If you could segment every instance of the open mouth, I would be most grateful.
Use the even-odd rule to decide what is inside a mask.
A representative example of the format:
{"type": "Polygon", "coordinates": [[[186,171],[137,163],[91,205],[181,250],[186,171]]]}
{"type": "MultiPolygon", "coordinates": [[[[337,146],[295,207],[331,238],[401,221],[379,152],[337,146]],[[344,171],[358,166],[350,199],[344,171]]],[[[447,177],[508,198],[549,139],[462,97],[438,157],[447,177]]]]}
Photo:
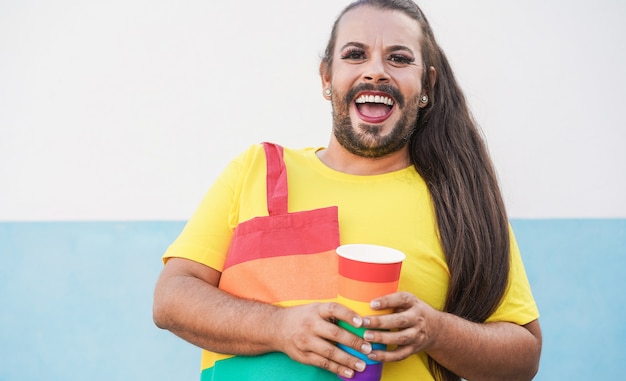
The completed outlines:
{"type": "Polygon", "coordinates": [[[386,120],[392,113],[395,103],[391,97],[383,93],[374,93],[369,92],[360,94],[355,100],[356,110],[360,118],[367,123],[380,123],[386,120]]]}

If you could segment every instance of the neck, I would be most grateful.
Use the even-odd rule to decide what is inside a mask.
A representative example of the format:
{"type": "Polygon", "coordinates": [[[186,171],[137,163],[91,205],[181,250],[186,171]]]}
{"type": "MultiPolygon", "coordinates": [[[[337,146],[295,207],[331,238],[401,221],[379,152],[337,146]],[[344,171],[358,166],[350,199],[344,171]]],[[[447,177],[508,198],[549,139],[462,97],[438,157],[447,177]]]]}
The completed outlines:
{"type": "Polygon", "coordinates": [[[332,137],[327,149],[318,151],[317,154],[318,158],[328,167],[339,172],[355,175],[377,175],[397,171],[409,167],[411,163],[408,152],[408,144],[398,151],[382,157],[374,158],[363,157],[354,154],[348,151],[332,137]]]}

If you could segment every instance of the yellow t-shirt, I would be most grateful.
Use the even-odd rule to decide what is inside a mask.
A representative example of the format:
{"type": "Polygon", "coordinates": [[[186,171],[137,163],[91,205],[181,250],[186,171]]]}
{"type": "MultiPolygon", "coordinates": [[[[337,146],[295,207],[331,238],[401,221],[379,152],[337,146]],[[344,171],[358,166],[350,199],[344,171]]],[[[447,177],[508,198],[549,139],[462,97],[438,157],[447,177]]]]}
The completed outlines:
{"type": "MultiPolygon", "coordinates": [[[[449,272],[438,236],[434,208],[426,185],[413,166],[394,172],[370,176],[349,175],[328,168],[317,157],[315,148],[297,149],[284,149],[284,158],[287,168],[289,203],[289,212],[317,209],[337,205],[341,244],[366,243],[391,247],[406,253],[399,284],[399,290],[410,292],[436,309],[443,309],[449,278],[449,272]]],[[[254,145],[231,162],[208,192],[180,235],[164,254],[164,258],[181,257],[200,262],[221,271],[234,230],[238,224],[254,217],[268,215],[265,186],[265,155],[262,145],[254,145]]],[[[511,269],[509,287],[502,303],[488,321],[507,321],[522,325],[537,319],[539,315],[530,288],[515,239],[511,232],[511,269]]],[[[432,380],[428,367],[426,354],[422,353],[399,362],[385,363],[382,381],[404,380],[409,373],[416,380],[432,380]]]]}

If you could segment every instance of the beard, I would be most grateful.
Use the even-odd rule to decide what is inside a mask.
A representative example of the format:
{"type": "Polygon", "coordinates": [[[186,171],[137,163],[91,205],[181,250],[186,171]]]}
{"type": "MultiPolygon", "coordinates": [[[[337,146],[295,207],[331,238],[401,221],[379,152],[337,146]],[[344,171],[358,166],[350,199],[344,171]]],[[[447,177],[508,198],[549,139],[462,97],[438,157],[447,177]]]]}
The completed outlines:
{"type": "Polygon", "coordinates": [[[419,106],[419,95],[405,102],[404,98],[397,88],[387,85],[376,86],[369,84],[361,84],[351,89],[343,98],[340,93],[332,103],[333,115],[333,133],[339,144],[352,154],[368,158],[379,158],[398,151],[406,145],[415,128],[419,106]],[[357,93],[365,90],[382,91],[392,95],[401,114],[399,119],[388,134],[382,135],[382,126],[364,123],[360,123],[354,129],[349,113],[349,108],[357,93]]]}

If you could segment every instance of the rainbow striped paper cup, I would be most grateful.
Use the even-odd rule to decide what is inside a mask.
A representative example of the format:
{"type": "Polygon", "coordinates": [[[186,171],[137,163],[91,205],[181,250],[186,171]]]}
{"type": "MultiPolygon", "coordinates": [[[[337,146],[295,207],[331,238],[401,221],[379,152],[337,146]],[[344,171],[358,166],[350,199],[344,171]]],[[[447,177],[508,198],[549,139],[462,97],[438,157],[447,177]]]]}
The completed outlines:
{"type": "MultiPolygon", "coordinates": [[[[339,271],[339,281],[338,302],[350,308],[362,316],[388,314],[392,310],[372,310],[369,305],[370,301],[378,297],[397,291],[401,267],[406,255],[398,250],[383,246],[364,244],[348,244],[337,247],[336,251],[338,255],[339,271]]],[[[339,377],[344,380],[367,381],[379,381],[382,374],[382,363],[368,359],[366,355],[340,344],[340,348],[366,362],[366,369],[362,372],[355,372],[353,379],[339,377]]],[[[352,327],[349,323],[339,322],[340,326],[362,337],[365,329],[352,327]]],[[[386,349],[385,345],[377,343],[371,343],[374,349],[386,349]]]]}

